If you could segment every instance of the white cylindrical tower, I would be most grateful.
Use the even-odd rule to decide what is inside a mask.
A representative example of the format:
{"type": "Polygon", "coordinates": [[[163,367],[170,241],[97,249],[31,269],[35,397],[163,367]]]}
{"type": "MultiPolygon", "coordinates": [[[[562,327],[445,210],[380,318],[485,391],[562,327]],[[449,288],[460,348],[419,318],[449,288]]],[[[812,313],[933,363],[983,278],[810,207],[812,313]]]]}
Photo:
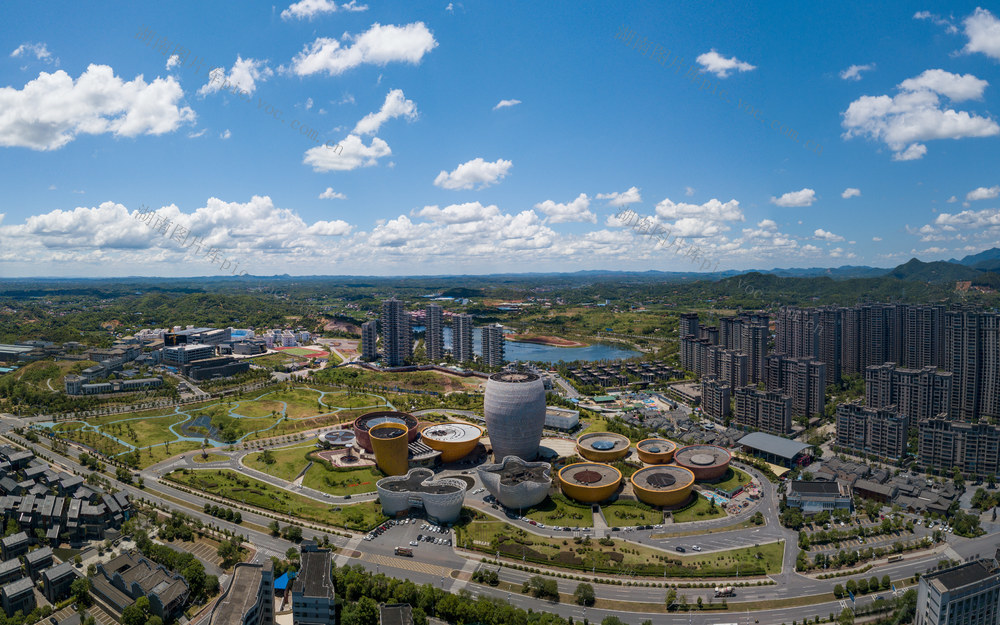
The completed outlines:
{"type": "Polygon", "coordinates": [[[498,462],[508,456],[516,456],[524,460],[534,460],[537,455],[545,420],[545,391],[542,379],[537,374],[517,372],[502,372],[492,375],[487,381],[484,400],[484,411],[487,428],[494,455],[498,462]]]}

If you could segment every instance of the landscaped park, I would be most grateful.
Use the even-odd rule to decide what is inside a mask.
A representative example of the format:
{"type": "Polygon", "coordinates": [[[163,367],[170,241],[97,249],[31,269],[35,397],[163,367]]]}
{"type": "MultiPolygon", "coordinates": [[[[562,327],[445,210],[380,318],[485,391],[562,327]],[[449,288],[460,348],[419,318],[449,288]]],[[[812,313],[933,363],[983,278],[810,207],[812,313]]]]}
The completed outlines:
{"type": "Polygon", "coordinates": [[[229,469],[200,469],[196,470],[180,469],[167,475],[166,479],[194,489],[280,514],[292,515],[307,520],[328,525],[360,530],[367,530],[386,519],[381,510],[381,506],[374,502],[360,503],[346,506],[332,505],[279,488],[229,469]]]}
{"type": "Polygon", "coordinates": [[[611,538],[552,538],[531,533],[502,521],[493,520],[480,513],[473,513],[473,518],[456,526],[456,545],[482,552],[535,563],[599,573],[673,577],[733,577],[738,571],[741,576],[757,576],[781,572],[784,542],[768,543],[753,547],[708,553],[681,556],[656,548],[617,541],[611,538]]]}
{"type": "Polygon", "coordinates": [[[73,441],[109,456],[118,456],[136,467],[146,467],[177,454],[207,447],[221,447],[343,423],[352,420],[365,411],[387,407],[387,399],[383,396],[361,392],[301,386],[282,388],[266,392],[251,398],[229,398],[157,410],[97,417],[85,420],[36,423],[35,427],[48,429],[61,438],[73,441]]]}

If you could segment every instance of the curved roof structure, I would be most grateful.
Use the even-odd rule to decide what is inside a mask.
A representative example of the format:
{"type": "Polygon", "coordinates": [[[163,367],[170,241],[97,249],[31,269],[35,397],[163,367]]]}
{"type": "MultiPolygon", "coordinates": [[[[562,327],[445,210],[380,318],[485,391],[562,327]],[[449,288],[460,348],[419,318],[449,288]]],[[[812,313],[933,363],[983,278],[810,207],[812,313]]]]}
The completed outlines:
{"type": "Polygon", "coordinates": [[[321,441],[335,447],[344,447],[350,444],[355,443],[356,439],[355,435],[353,431],[342,429],[336,429],[324,433],[319,436],[321,441]]]}
{"type": "Polygon", "coordinates": [[[694,474],[697,481],[709,481],[716,480],[722,477],[728,469],[731,459],[731,455],[729,451],[719,446],[702,444],[697,444],[680,448],[675,452],[674,461],[677,465],[691,470],[694,474]]]}
{"type": "Polygon", "coordinates": [[[546,409],[544,383],[537,374],[524,372],[505,371],[490,376],[486,384],[484,400],[484,414],[489,437],[494,453],[494,458],[498,460],[513,455],[526,460],[534,460],[538,452],[544,426],[546,409]]]}
{"type": "Polygon", "coordinates": [[[685,503],[689,500],[695,480],[694,472],[682,467],[673,465],[654,465],[640,470],[633,474],[630,478],[634,493],[639,500],[650,505],[661,507],[666,506],[675,507],[685,503]]]}
{"type": "Polygon", "coordinates": [[[446,463],[462,459],[474,450],[483,434],[483,429],[478,426],[466,423],[451,422],[442,424],[432,424],[423,428],[420,433],[422,442],[428,446],[441,452],[441,461],[446,463]]]}
{"type": "Polygon", "coordinates": [[[617,491],[623,477],[619,470],[609,465],[595,462],[583,462],[569,465],[561,469],[558,474],[560,486],[564,494],[571,498],[584,503],[595,503],[606,500],[617,491]]]}
{"type": "Polygon", "coordinates": [[[410,509],[415,499],[421,504],[429,517],[439,523],[451,523],[458,519],[467,487],[466,482],[452,478],[433,479],[434,475],[432,470],[425,468],[413,468],[406,475],[382,478],[376,485],[383,511],[388,516],[394,516],[410,509]]]}
{"type": "Polygon", "coordinates": [[[499,463],[481,465],[478,469],[478,474],[483,485],[504,507],[520,509],[532,507],[542,502],[548,494],[552,481],[550,464],[546,462],[531,462],[523,460],[516,456],[508,456],[499,463]]]}
{"type": "Polygon", "coordinates": [[[360,416],[353,422],[353,429],[357,444],[362,448],[369,452],[373,451],[368,431],[373,427],[383,423],[395,423],[406,427],[408,434],[407,440],[411,443],[415,440],[418,434],[417,427],[418,423],[417,419],[408,413],[393,411],[375,411],[360,416]]]}
{"type": "Polygon", "coordinates": [[[636,444],[637,454],[640,460],[647,464],[666,464],[672,461],[677,447],[675,443],[669,440],[662,438],[650,438],[643,440],[636,444]]]}
{"type": "Polygon", "coordinates": [[[599,462],[610,462],[621,458],[627,455],[631,444],[629,439],[622,435],[609,432],[594,433],[584,434],[577,439],[576,447],[579,454],[586,459],[599,462]]]}

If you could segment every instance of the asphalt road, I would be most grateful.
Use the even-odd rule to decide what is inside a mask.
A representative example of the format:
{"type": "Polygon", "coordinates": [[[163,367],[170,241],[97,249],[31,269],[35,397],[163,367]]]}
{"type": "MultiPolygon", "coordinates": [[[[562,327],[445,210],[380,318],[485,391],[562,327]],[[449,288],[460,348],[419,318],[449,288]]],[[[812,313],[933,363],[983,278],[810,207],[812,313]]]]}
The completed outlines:
{"type": "MultiPolygon", "coordinates": [[[[795,548],[786,548],[782,574],[769,576],[778,584],[769,586],[737,588],[737,596],[730,600],[733,611],[725,613],[675,613],[665,614],[610,612],[566,604],[555,604],[518,594],[456,580],[450,576],[452,570],[474,571],[481,556],[476,554],[467,559],[451,548],[421,543],[415,549],[418,557],[408,558],[392,556],[394,546],[405,545],[420,531],[420,523],[392,528],[376,540],[369,542],[341,537],[330,537],[339,548],[351,545],[361,553],[360,559],[338,554],[339,563],[358,564],[369,570],[421,584],[430,583],[454,592],[464,588],[476,595],[496,596],[525,609],[542,610],[598,622],[605,616],[613,614],[634,625],[649,618],[654,624],[707,625],[718,623],[745,623],[747,618],[737,607],[741,601],[776,600],[829,592],[834,584],[885,574],[896,580],[930,569],[945,555],[938,553],[918,555],[900,562],[878,567],[864,574],[828,580],[818,580],[794,572],[795,548]]],[[[110,479],[113,484],[135,498],[144,498],[166,509],[176,509],[202,521],[243,535],[258,549],[257,560],[283,555],[294,543],[212,517],[200,511],[208,499],[181,491],[156,480],[157,474],[171,467],[186,466],[192,456],[188,452],[184,460],[172,459],[143,471],[147,487],[143,490],[110,479]],[[194,509],[181,506],[165,499],[164,495],[190,504],[194,509]]],[[[759,509],[765,514],[766,524],[763,528],[747,528],[679,540],[689,543],[694,542],[705,547],[729,548],[730,541],[757,540],[761,537],[784,538],[788,546],[795,547],[794,533],[779,526],[776,509],[777,494],[773,485],[763,479],[765,494],[759,509]]],[[[851,602],[835,601],[803,607],[778,608],[753,612],[749,617],[765,625],[789,623],[802,617],[838,613],[851,602]]],[[[594,584],[598,598],[630,601],[663,602],[666,589],[594,584]]],[[[996,539],[988,535],[975,539],[965,539],[949,535],[946,556],[954,558],[971,558],[996,551],[996,539]]],[[[87,473],[77,461],[80,451],[72,446],[64,457],[47,451],[63,468],[87,473]]],[[[529,575],[505,566],[500,569],[501,580],[521,584],[529,575]]],[[[616,539],[649,543],[651,530],[640,532],[616,532],[616,539]]],[[[259,514],[243,511],[245,521],[266,526],[271,520],[259,514]]],[[[0,434],[24,423],[13,418],[1,418],[0,434]]],[[[574,580],[556,579],[561,592],[572,593],[578,582],[574,580]]],[[[693,604],[702,589],[679,589],[693,604]]],[[[718,525],[739,523],[742,516],[721,521],[718,525]]],[[[873,600],[870,595],[857,598],[860,605],[873,600]]],[[[546,532],[528,524],[525,529],[541,534],[546,532]]],[[[669,546],[673,539],[653,542],[669,546]]],[[[310,538],[314,532],[307,529],[305,535],[310,538]]],[[[332,501],[321,494],[321,500],[332,501]]]]}

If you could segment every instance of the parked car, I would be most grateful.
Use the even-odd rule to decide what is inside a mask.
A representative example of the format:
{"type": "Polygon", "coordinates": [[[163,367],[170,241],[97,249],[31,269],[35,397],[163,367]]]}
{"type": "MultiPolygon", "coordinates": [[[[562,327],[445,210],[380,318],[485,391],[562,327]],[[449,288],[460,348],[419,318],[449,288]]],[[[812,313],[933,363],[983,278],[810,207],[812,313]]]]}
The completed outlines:
{"type": "Polygon", "coordinates": [[[685,553],[686,551],[683,547],[679,546],[677,546],[676,545],[675,550],[680,553],[685,553]]]}

